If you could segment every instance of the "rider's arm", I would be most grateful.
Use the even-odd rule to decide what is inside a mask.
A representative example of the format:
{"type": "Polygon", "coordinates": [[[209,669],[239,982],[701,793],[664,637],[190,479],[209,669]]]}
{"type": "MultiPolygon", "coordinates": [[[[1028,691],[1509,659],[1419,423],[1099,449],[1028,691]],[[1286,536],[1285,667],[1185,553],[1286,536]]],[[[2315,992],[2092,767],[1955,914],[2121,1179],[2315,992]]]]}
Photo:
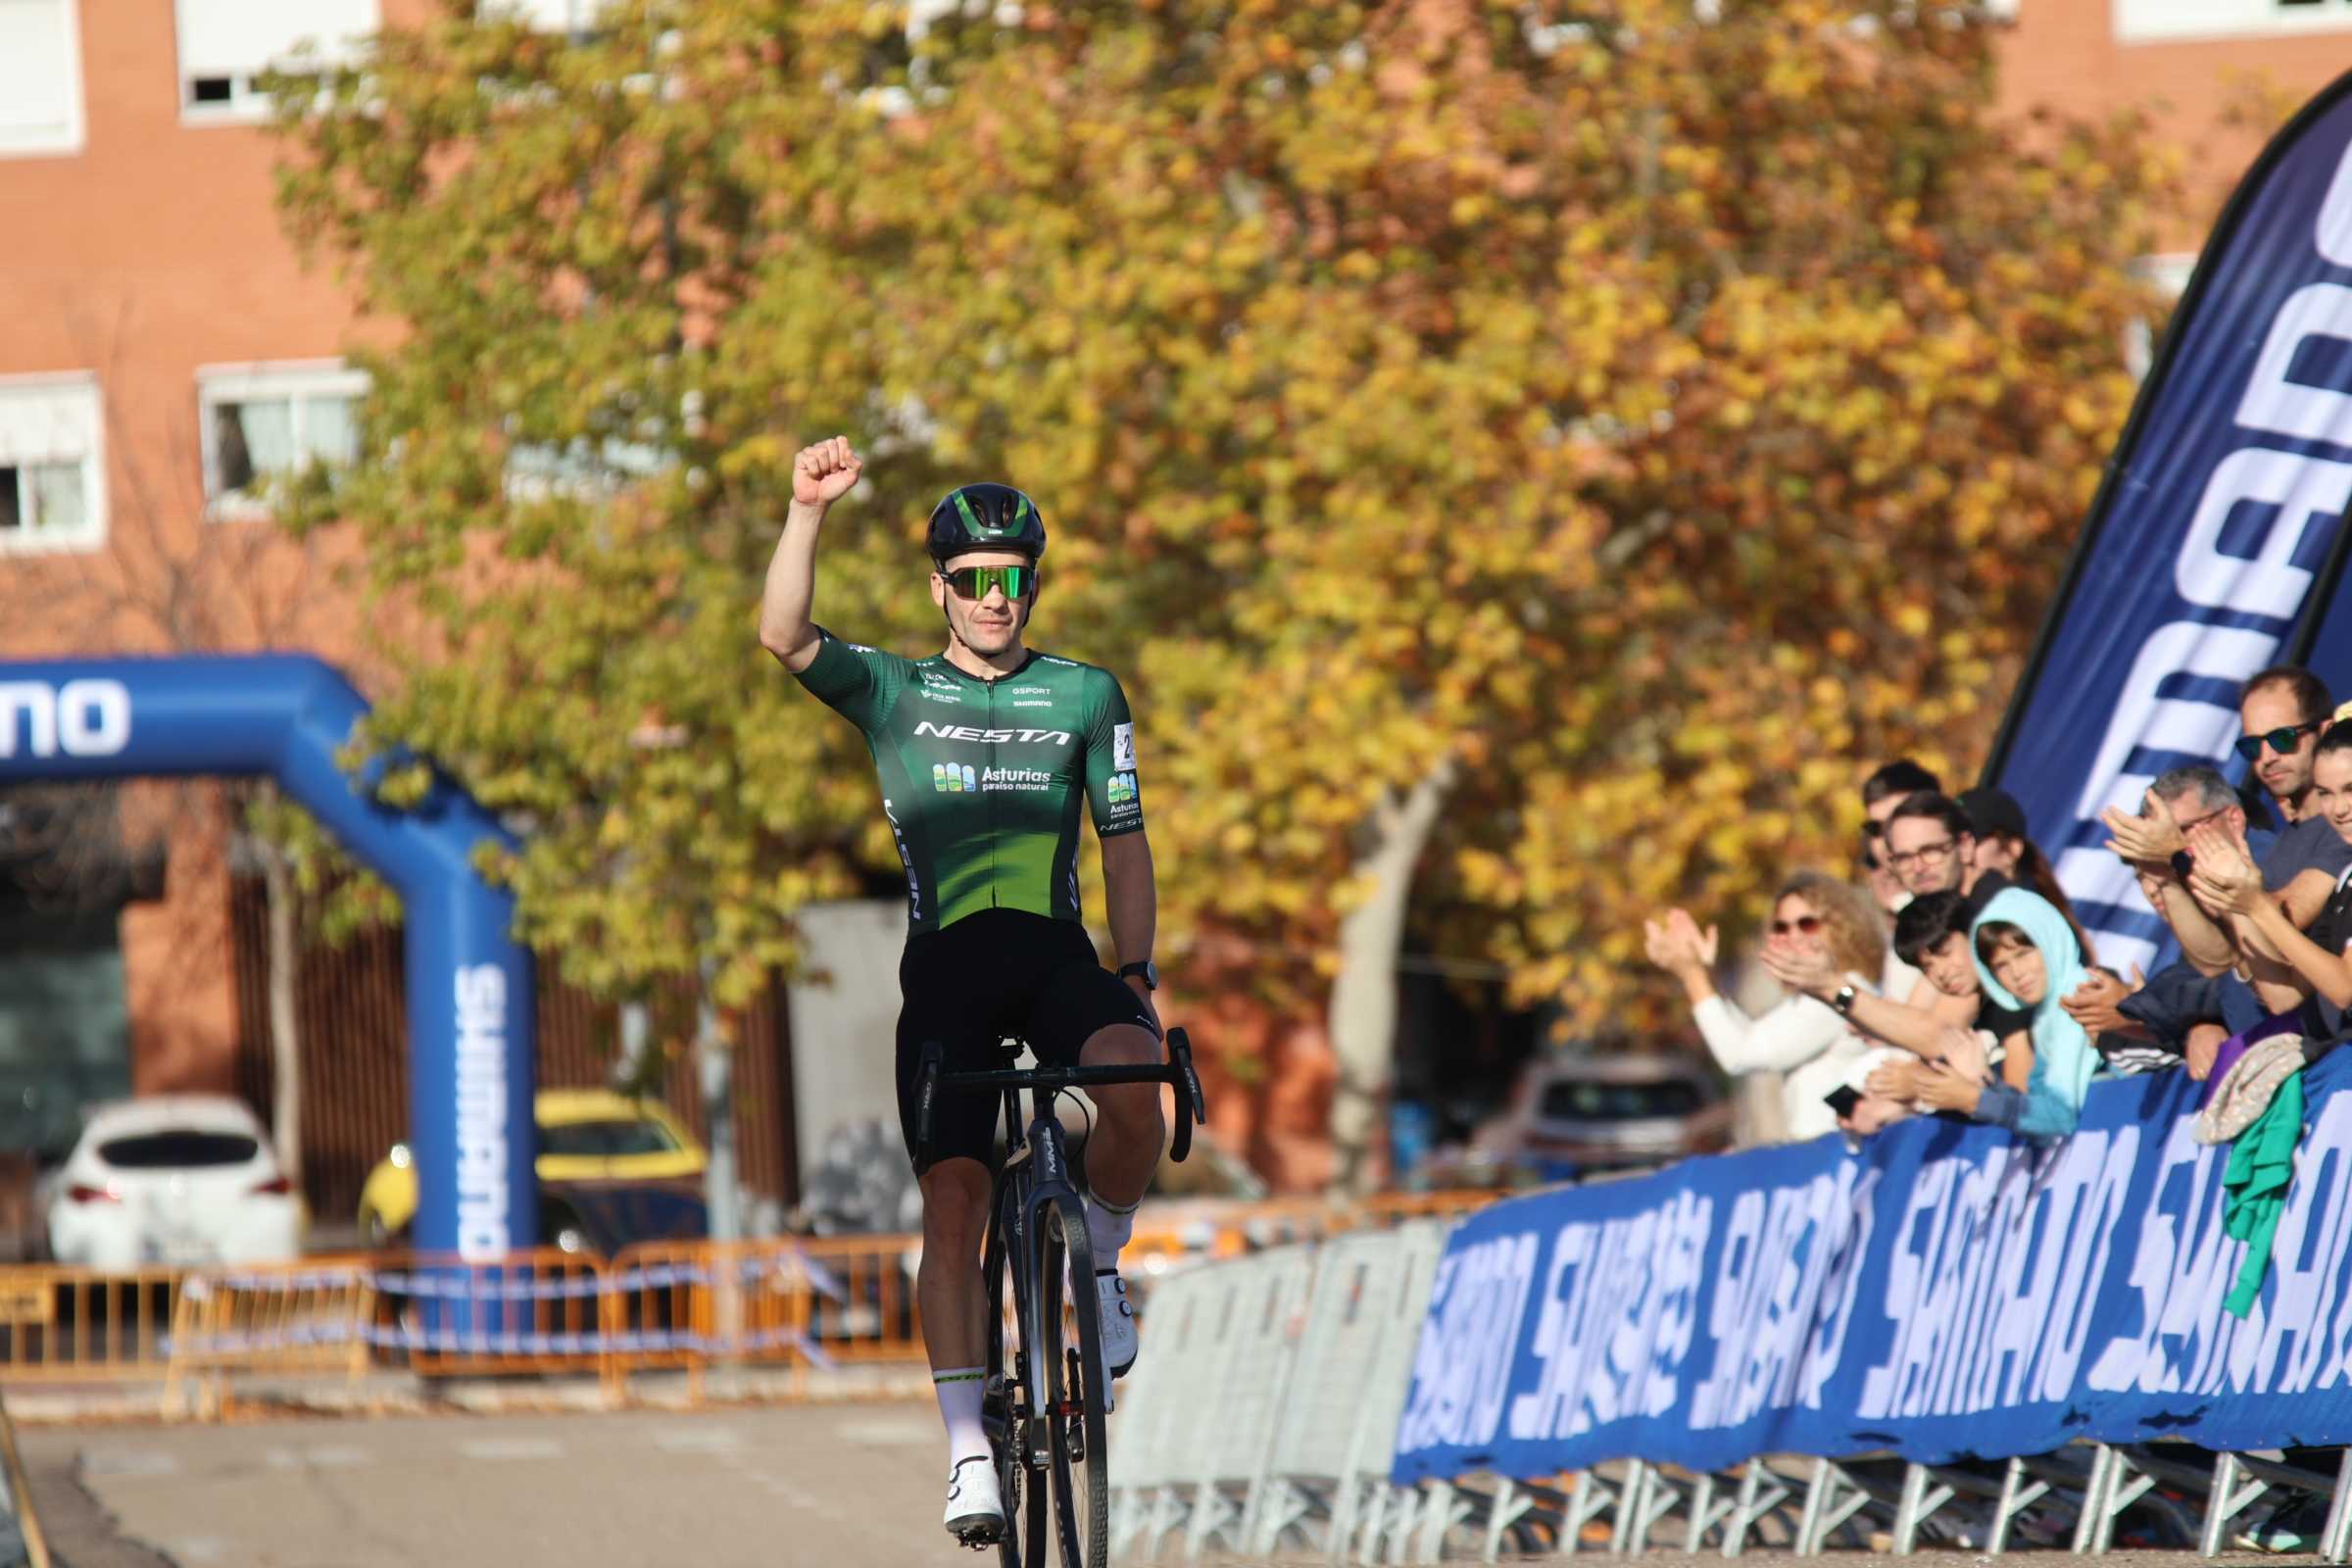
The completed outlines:
{"type": "Polygon", "coordinates": [[[1151,958],[1155,932],[1155,880],[1141,806],[1134,725],[1122,689],[1108,671],[1092,670],[1086,703],[1084,773],[1093,824],[1101,844],[1109,928],[1121,966],[1151,958]]]}
{"type": "Polygon", "coordinates": [[[1119,966],[1151,959],[1155,935],[1156,906],[1153,864],[1147,834],[1137,830],[1100,840],[1109,928],[1119,966]]]}
{"type": "Polygon", "coordinates": [[[795,674],[802,673],[817,658],[821,634],[809,617],[813,587],[814,560],[818,534],[826,509],[824,505],[805,505],[796,499],[791,505],[766,576],[760,622],[760,641],[795,674]]]}

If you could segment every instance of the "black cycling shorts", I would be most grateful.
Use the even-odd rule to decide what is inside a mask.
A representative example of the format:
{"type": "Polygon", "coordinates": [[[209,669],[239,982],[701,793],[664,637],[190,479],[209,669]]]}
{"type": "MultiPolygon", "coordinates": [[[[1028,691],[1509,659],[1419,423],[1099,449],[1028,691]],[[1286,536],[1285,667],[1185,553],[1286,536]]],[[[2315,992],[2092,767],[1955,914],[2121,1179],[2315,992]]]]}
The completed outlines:
{"type": "Polygon", "coordinates": [[[940,1159],[962,1156],[990,1162],[1001,1115],[1001,1094],[941,1092],[935,1098],[929,1158],[917,1151],[916,1098],[923,1046],[936,1040],[942,1047],[944,1072],[987,1071],[996,1064],[995,1049],[1008,1036],[1025,1040],[1046,1065],[1076,1065],[1085,1043],[1106,1025],[1132,1023],[1156,1033],[1150,1011],[1129,986],[1101,965],[1089,937],[1079,924],[1017,909],[990,908],[967,916],[941,930],[910,936],[900,965],[903,1004],[897,1031],[897,1088],[903,1139],[918,1175],[940,1159]]]}

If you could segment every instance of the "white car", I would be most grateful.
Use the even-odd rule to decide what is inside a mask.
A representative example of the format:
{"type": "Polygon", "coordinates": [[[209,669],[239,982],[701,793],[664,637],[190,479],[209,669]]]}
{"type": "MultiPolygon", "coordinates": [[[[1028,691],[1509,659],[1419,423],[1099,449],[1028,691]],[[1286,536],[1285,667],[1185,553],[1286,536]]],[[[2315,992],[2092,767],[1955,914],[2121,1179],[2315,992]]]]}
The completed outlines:
{"type": "Polygon", "coordinates": [[[47,1180],[50,1254],[60,1262],[119,1272],[146,1264],[240,1263],[290,1260],[298,1255],[305,1217],[261,1124],[240,1101],[216,1095],[174,1095],[109,1103],[92,1109],[70,1158],[47,1180]]]}

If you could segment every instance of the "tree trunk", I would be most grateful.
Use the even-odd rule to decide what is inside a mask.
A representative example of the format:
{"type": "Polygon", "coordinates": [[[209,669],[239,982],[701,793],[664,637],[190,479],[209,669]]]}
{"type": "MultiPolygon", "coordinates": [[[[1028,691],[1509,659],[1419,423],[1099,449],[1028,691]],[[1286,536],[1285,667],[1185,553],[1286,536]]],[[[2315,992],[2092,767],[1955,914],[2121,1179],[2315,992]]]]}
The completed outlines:
{"type": "Polygon", "coordinates": [[[1455,763],[1448,758],[1418,783],[1402,803],[1385,794],[1372,814],[1372,845],[1351,869],[1354,876],[1371,881],[1370,895],[1342,920],[1339,939],[1340,970],[1332,988],[1327,1028],[1339,1067],[1331,1126],[1335,1150],[1334,1191],[1348,1195],[1370,1191],[1376,1181],[1384,1114],[1393,1077],[1396,1007],[1396,977],[1413,873],[1455,776],[1455,763]]]}
{"type": "Polygon", "coordinates": [[[302,1191],[301,1094],[300,1053],[296,1010],[298,896],[288,858],[275,845],[257,844],[264,873],[268,922],[268,1002],[271,1043],[273,1093],[272,1125],[281,1172],[296,1192],[302,1191]]]}

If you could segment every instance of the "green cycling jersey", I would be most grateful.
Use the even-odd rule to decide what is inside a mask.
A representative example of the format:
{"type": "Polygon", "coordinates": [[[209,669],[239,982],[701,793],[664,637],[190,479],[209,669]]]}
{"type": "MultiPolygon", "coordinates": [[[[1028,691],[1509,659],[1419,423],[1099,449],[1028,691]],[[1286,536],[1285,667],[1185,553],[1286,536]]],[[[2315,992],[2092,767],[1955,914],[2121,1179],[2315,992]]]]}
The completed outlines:
{"type": "Polygon", "coordinates": [[[1097,835],[1103,839],[1143,829],[1132,719],[1118,681],[1100,667],[1032,652],[1016,670],[990,681],[968,674],[940,655],[916,661],[836,639],[820,629],[818,654],[797,676],[807,689],[860,728],[875,761],[885,809],[907,876],[910,931],[939,930],[979,909],[1013,908],[1074,921],[1082,919],[1077,872],[1080,797],[1087,798],[1097,835]]]}

